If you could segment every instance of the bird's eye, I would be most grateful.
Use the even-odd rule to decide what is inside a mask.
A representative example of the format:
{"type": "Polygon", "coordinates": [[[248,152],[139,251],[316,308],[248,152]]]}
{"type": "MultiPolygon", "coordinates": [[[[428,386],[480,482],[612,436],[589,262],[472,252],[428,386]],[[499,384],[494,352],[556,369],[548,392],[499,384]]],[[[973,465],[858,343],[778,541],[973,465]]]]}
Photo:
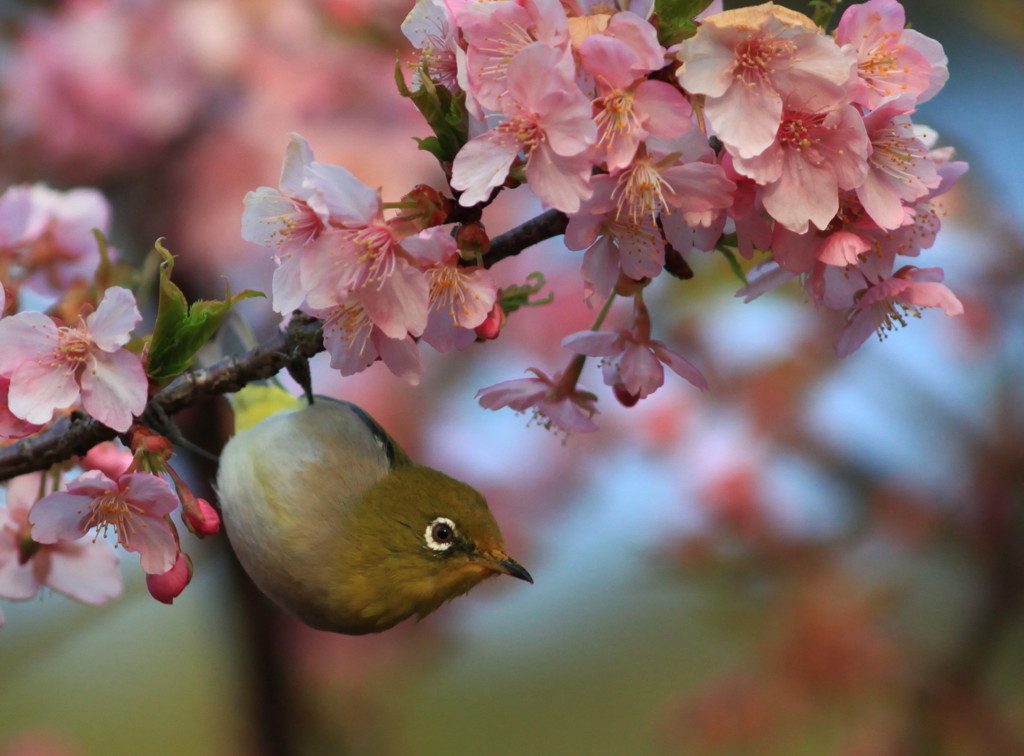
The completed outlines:
{"type": "Polygon", "coordinates": [[[425,533],[425,540],[428,547],[436,551],[445,551],[450,548],[456,539],[457,535],[457,531],[454,522],[448,518],[438,517],[433,520],[427,527],[425,533]]]}

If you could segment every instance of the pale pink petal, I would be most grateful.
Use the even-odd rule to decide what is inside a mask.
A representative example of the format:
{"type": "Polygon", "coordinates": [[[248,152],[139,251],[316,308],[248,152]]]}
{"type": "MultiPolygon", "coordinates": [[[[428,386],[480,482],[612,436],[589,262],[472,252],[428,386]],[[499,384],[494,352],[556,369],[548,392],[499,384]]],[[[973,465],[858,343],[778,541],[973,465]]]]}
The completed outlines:
{"type": "Polygon", "coordinates": [[[520,378],[505,381],[478,390],[476,397],[482,407],[492,410],[507,406],[520,412],[532,406],[551,389],[551,384],[536,378],[520,378]]]}
{"type": "Polygon", "coordinates": [[[617,332],[587,331],[581,331],[567,336],[561,341],[562,346],[576,353],[594,357],[608,357],[619,354],[623,351],[625,344],[622,334],[617,332]]]}
{"type": "Polygon", "coordinates": [[[383,362],[394,375],[412,385],[418,385],[423,375],[422,359],[416,342],[410,336],[400,339],[392,339],[384,337],[374,338],[374,342],[383,362]]]}
{"type": "Polygon", "coordinates": [[[444,353],[466,349],[476,341],[476,332],[470,328],[461,327],[453,322],[451,315],[447,311],[434,310],[429,315],[427,325],[422,335],[422,339],[439,352],[444,353]]]}
{"type": "Polygon", "coordinates": [[[71,598],[90,604],[102,604],[121,595],[122,581],[116,553],[110,545],[102,540],[93,542],[85,539],[72,543],[58,544],[39,553],[34,559],[41,580],[48,587],[71,598]]]}
{"type": "Polygon", "coordinates": [[[119,489],[125,500],[139,507],[146,517],[155,518],[160,518],[176,510],[179,505],[179,499],[169,484],[164,478],[148,473],[132,473],[121,476],[117,481],[119,489]]]}
{"type": "Polygon", "coordinates": [[[319,216],[322,222],[326,224],[332,221],[347,226],[361,226],[371,224],[381,212],[381,201],[378,191],[362,183],[348,170],[336,165],[314,162],[306,170],[305,186],[309,193],[307,203],[319,216]]]}
{"type": "Polygon", "coordinates": [[[280,262],[273,275],[272,282],[272,301],[274,311],[285,316],[302,306],[305,297],[305,291],[302,285],[301,270],[301,254],[297,252],[282,253],[279,258],[280,262]]]}
{"type": "Polygon", "coordinates": [[[256,190],[248,192],[245,197],[241,228],[241,235],[244,240],[272,249],[279,247],[293,237],[294,218],[299,214],[294,201],[282,195],[278,190],[267,187],[260,187],[256,190]]]}
{"type": "Polygon", "coordinates": [[[551,151],[545,142],[530,152],[525,172],[528,183],[536,195],[549,206],[567,213],[578,212],[581,201],[589,197],[593,191],[590,184],[591,162],[582,155],[567,157],[560,156],[551,151]]]}
{"type": "Polygon", "coordinates": [[[165,519],[157,519],[138,517],[131,520],[130,529],[122,545],[125,549],[139,554],[141,567],[148,574],[160,574],[168,571],[173,567],[179,548],[170,524],[165,519]]]}
{"type": "Polygon", "coordinates": [[[9,375],[26,361],[37,359],[40,353],[51,351],[56,345],[58,330],[52,319],[40,312],[29,311],[6,317],[0,318],[0,374],[9,375]]]}
{"type": "Polygon", "coordinates": [[[558,427],[568,432],[596,432],[600,427],[592,420],[588,412],[566,398],[558,402],[541,401],[536,404],[536,408],[539,413],[548,418],[558,427]]]}
{"type": "Polygon", "coordinates": [[[14,415],[34,424],[43,424],[49,422],[55,410],[71,407],[78,399],[80,392],[74,375],[62,365],[52,366],[44,361],[31,360],[21,364],[11,375],[11,383],[8,400],[10,410],[14,415]]]}
{"type": "Polygon", "coordinates": [[[693,126],[691,106],[682,94],[674,87],[666,82],[649,79],[642,82],[634,91],[634,109],[641,120],[641,124],[649,133],[662,138],[675,138],[684,134],[693,126]]]}
{"type": "Polygon", "coordinates": [[[734,153],[743,158],[751,158],[764,152],[774,141],[780,125],[782,110],[782,98],[773,91],[738,84],[730,87],[723,96],[707,99],[705,107],[706,114],[717,135],[734,153]]]}
{"type": "Polygon", "coordinates": [[[827,236],[817,250],[817,259],[829,265],[844,267],[858,263],[860,254],[868,252],[872,247],[871,241],[860,235],[849,231],[842,230],[827,236]]]}
{"type": "Polygon", "coordinates": [[[642,399],[654,392],[664,383],[664,370],[661,363],[645,344],[630,343],[626,347],[618,364],[619,374],[628,393],[642,399]]]}
{"type": "Polygon", "coordinates": [[[834,343],[837,356],[841,358],[847,357],[863,344],[877,329],[883,321],[884,314],[876,308],[866,308],[854,312],[844,328],[840,331],[834,343]]]}
{"type": "Polygon", "coordinates": [[[357,291],[356,295],[373,323],[389,338],[402,339],[408,334],[419,337],[425,328],[429,309],[429,285],[424,274],[403,260],[399,260],[392,274],[379,284],[371,284],[357,291]]]}
{"type": "Polygon", "coordinates": [[[279,187],[281,191],[291,197],[301,197],[305,200],[303,182],[306,168],[313,162],[314,158],[313,152],[305,139],[297,133],[292,133],[286,150],[279,181],[279,187]]]}
{"type": "Polygon", "coordinates": [[[943,284],[935,282],[915,282],[912,286],[908,287],[899,298],[915,306],[928,307],[941,307],[947,316],[957,316],[963,314],[964,310],[963,305],[951,290],[943,284]]]}
{"type": "Polygon", "coordinates": [[[86,323],[93,341],[99,349],[108,352],[114,352],[129,341],[131,332],[136,324],[142,317],[137,307],[135,298],[131,291],[122,287],[115,286],[107,289],[102,300],[95,311],[86,318],[86,323]]]}
{"type": "Polygon", "coordinates": [[[96,352],[81,375],[82,401],[84,409],[98,421],[120,432],[127,431],[135,416],[141,415],[146,406],[148,395],[148,380],[139,356],[125,349],[112,353],[96,352]]]}
{"type": "MultiPolygon", "coordinates": [[[[89,493],[79,494],[63,491],[49,494],[34,505],[29,514],[29,521],[32,525],[32,538],[39,543],[48,544],[77,540],[85,534],[86,530],[85,526],[90,516],[90,505],[95,497],[89,493]]],[[[113,482],[106,479],[112,490],[117,491],[113,482]]],[[[95,475],[98,473],[87,473],[84,475],[95,475]]],[[[103,493],[110,493],[109,489],[103,493]]]]}
{"type": "Polygon", "coordinates": [[[519,142],[503,132],[492,130],[471,140],[461,148],[453,163],[451,184],[452,188],[461,191],[459,202],[463,207],[470,207],[486,200],[492,189],[503,183],[520,148],[519,142]]]}
{"type": "Polygon", "coordinates": [[[678,375],[700,389],[705,390],[708,386],[707,381],[699,369],[675,351],[668,349],[663,343],[654,341],[651,346],[657,358],[671,369],[678,375]]]}
{"type": "Polygon", "coordinates": [[[617,248],[608,236],[602,236],[588,249],[584,255],[581,271],[584,280],[600,298],[605,299],[611,294],[618,279],[619,271],[619,254],[617,248]]]}
{"type": "Polygon", "coordinates": [[[15,600],[23,600],[31,598],[36,595],[40,584],[35,577],[31,560],[23,564],[19,563],[19,545],[16,533],[8,531],[5,527],[6,511],[0,508],[0,598],[15,600]]]}

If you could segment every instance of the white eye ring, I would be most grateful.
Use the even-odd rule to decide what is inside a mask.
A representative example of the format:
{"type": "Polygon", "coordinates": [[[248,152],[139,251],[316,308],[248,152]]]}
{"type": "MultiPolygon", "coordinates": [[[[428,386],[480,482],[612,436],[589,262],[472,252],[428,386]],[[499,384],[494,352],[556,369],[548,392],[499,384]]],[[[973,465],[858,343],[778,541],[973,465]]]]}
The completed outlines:
{"type": "Polygon", "coordinates": [[[439,552],[443,552],[449,549],[454,543],[457,537],[457,529],[454,522],[450,519],[445,517],[437,517],[427,527],[424,534],[424,538],[427,545],[430,549],[439,552]]]}

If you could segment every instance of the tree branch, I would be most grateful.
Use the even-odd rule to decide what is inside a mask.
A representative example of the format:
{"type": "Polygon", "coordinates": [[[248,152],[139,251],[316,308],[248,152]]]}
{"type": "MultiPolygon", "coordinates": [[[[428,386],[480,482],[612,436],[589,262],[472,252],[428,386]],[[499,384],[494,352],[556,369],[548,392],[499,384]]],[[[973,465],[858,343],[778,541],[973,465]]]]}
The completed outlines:
{"type": "MultiPolygon", "coordinates": [[[[207,368],[188,370],[150,399],[149,407],[157,407],[167,415],[172,415],[202,398],[237,391],[250,382],[271,377],[299,356],[310,357],[323,350],[321,321],[297,313],[283,332],[279,332],[262,345],[243,355],[230,357],[207,368]]],[[[54,464],[85,453],[95,444],[117,437],[116,432],[88,416],[73,414],[58,419],[44,431],[0,450],[0,481],[30,472],[47,469],[54,464]]]]}
{"type": "MultiPolygon", "coordinates": [[[[324,349],[320,321],[297,312],[286,329],[248,353],[230,357],[207,368],[188,370],[152,397],[142,419],[162,415],[171,416],[200,399],[237,391],[252,381],[268,378],[300,356],[311,357],[324,349]]],[[[77,412],[57,419],[40,433],[0,449],[0,481],[31,472],[47,469],[55,464],[86,453],[96,444],[117,437],[117,432],[88,416],[77,412]]],[[[559,211],[549,210],[492,240],[483,264],[488,267],[537,243],[564,233],[569,218],[559,211]]]]}

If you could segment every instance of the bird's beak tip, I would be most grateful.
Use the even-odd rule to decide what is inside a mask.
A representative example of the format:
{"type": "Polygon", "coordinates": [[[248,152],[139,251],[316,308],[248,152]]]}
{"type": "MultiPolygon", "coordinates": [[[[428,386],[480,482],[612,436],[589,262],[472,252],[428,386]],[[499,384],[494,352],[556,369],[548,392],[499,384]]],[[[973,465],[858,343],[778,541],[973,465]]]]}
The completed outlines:
{"type": "Polygon", "coordinates": [[[532,584],[535,582],[529,572],[520,564],[515,560],[502,553],[491,553],[483,555],[487,562],[489,567],[496,572],[508,575],[532,584]]]}

